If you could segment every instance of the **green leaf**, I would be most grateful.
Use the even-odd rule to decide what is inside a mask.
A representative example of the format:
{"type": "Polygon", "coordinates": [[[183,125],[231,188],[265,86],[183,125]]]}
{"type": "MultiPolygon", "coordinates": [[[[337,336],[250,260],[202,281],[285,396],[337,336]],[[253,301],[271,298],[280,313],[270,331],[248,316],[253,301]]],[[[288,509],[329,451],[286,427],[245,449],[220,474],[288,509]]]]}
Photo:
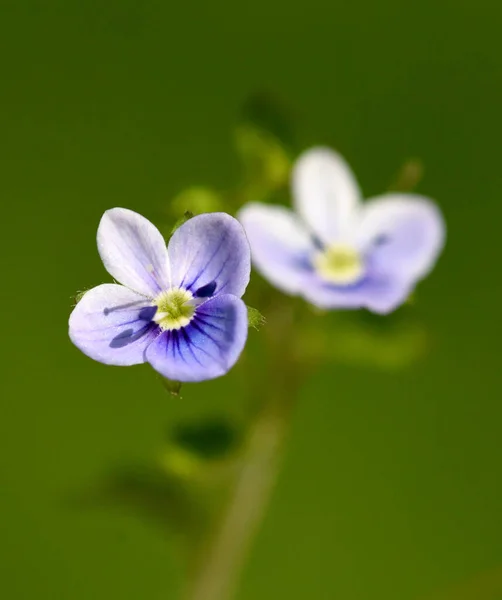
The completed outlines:
{"type": "Polygon", "coordinates": [[[266,323],[266,318],[256,309],[247,305],[248,317],[248,326],[258,330],[266,323]]]}

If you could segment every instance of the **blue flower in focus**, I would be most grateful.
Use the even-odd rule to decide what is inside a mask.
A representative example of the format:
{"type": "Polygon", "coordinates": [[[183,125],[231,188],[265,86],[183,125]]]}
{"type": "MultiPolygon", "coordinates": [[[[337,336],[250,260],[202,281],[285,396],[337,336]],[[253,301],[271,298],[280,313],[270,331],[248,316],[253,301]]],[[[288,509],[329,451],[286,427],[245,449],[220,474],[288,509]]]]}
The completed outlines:
{"type": "Polygon", "coordinates": [[[114,208],[104,213],[99,226],[97,237],[98,250],[107,271],[121,284],[102,284],[86,292],[71,314],[69,321],[69,334],[73,343],[89,357],[106,364],[125,366],[147,362],[163,376],[178,381],[201,381],[223,375],[235,364],[245,344],[247,336],[247,309],[241,298],[248,284],[250,275],[250,250],[243,228],[237,220],[224,213],[203,214],[190,219],[174,232],[167,247],[161,234],[153,224],[139,214],[123,208],[114,208]]]}
{"type": "Polygon", "coordinates": [[[293,171],[293,193],[296,213],[284,207],[253,203],[246,205],[239,213],[250,243],[253,262],[262,275],[278,288],[291,295],[300,295],[312,304],[322,308],[366,308],[377,313],[389,313],[405,301],[418,281],[431,271],[444,244],[445,226],[440,211],[432,201],[418,195],[395,193],[385,194],[362,203],[358,185],[350,169],[341,156],[326,148],[314,148],[304,153],[295,164],[293,171]]]}

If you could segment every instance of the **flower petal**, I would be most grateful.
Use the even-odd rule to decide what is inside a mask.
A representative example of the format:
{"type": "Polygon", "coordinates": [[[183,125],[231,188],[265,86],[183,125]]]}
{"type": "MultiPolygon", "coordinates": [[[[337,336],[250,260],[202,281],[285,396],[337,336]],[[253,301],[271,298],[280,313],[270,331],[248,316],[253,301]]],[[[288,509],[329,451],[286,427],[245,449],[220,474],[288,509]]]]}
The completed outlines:
{"type": "Polygon", "coordinates": [[[370,274],[366,279],[353,286],[334,286],[321,281],[317,278],[306,285],[303,295],[310,303],[321,308],[332,309],[355,309],[366,308],[377,313],[385,314],[394,310],[407,299],[411,291],[410,283],[402,281],[394,277],[385,277],[381,275],[370,274]]]}
{"type": "Polygon", "coordinates": [[[149,301],[142,296],[120,285],[112,284],[105,284],[96,287],[85,293],[70,315],[69,324],[69,335],[72,341],[84,354],[102,363],[123,366],[144,363],[144,350],[154,338],[158,328],[151,320],[157,308],[151,306],[149,301]]]}
{"type": "Polygon", "coordinates": [[[195,294],[197,290],[215,282],[213,294],[228,293],[238,297],[242,296],[249,282],[250,274],[250,253],[249,244],[241,224],[227,213],[208,213],[191,218],[175,231],[168,245],[168,251],[172,267],[172,284],[176,287],[183,287],[195,294]]]}
{"type": "Polygon", "coordinates": [[[308,256],[315,250],[312,238],[296,214],[283,206],[273,206],[257,203],[251,203],[242,208],[238,216],[244,227],[251,247],[251,254],[253,263],[257,270],[275,286],[287,293],[294,294],[299,292],[309,268],[306,263],[308,256]]]}
{"type": "Polygon", "coordinates": [[[186,382],[201,381],[218,377],[225,374],[235,364],[245,345],[248,330],[246,306],[241,299],[229,294],[222,294],[202,304],[197,310],[193,319],[187,327],[177,330],[163,332],[146,350],[146,359],[158,372],[169,379],[186,382]]]}
{"type": "Polygon", "coordinates": [[[155,297],[159,292],[168,288],[170,283],[169,272],[169,261],[165,241],[158,229],[148,220],[134,211],[122,208],[115,208],[105,212],[99,225],[97,237],[98,250],[107,271],[119,282],[133,290],[146,296],[155,297]]]}
{"type": "Polygon", "coordinates": [[[382,272],[391,273],[403,280],[416,280],[425,276],[433,267],[445,241],[445,226],[443,218],[437,206],[431,201],[424,197],[408,194],[388,194],[373,199],[367,202],[363,209],[358,230],[358,244],[362,251],[368,254],[382,272]]]}
{"type": "Polygon", "coordinates": [[[355,223],[360,196],[358,184],[348,165],[340,155],[328,148],[314,148],[301,155],[294,166],[293,175],[293,187],[294,203],[297,211],[313,231],[326,243],[342,240],[350,235],[355,223]]]}

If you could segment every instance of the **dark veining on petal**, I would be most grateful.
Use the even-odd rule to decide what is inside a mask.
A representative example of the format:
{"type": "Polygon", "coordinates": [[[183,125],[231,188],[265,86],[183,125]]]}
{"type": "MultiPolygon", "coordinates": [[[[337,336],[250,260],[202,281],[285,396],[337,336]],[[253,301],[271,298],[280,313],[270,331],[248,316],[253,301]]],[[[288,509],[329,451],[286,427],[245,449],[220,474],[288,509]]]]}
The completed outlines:
{"type": "Polygon", "coordinates": [[[312,242],[315,248],[322,251],[325,250],[325,246],[318,236],[312,233],[310,236],[312,242]]]}
{"type": "Polygon", "coordinates": [[[206,331],[197,324],[198,323],[194,321],[193,320],[191,324],[194,329],[196,329],[200,333],[212,341],[220,351],[222,351],[222,347],[218,340],[214,338],[206,331]]]}
{"type": "Polygon", "coordinates": [[[157,311],[158,307],[156,306],[149,306],[140,310],[139,315],[139,319],[142,320],[147,321],[151,321],[155,315],[157,311]]]}
{"type": "Polygon", "coordinates": [[[168,354],[171,349],[170,344],[170,336],[171,332],[169,331],[162,331],[157,339],[161,338],[160,342],[159,343],[159,356],[160,354],[160,350],[162,349],[161,344],[164,344],[164,346],[163,350],[162,350],[166,360],[168,360],[168,354]]]}
{"type": "Polygon", "coordinates": [[[198,366],[203,366],[202,364],[195,354],[192,348],[192,341],[191,341],[189,336],[185,329],[184,328],[180,330],[182,334],[186,343],[186,345],[196,363],[200,365],[198,366]]]}
{"type": "Polygon", "coordinates": [[[211,282],[199,288],[194,292],[194,296],[200,298],[206,298],[211,297],[214,293],[217,285],[216,281],[211,281],[211,282]]]}
{"type": "Polygon", "coordinates": [[[101,327],[99,330],[103,332],[111,329],[115,329],[119,327],[124,327],[128,325],[133,325],[139,322],[139,318],[135,318],[135,319],[117,324],[113,323],[105,327],[101,327]]]}
{"type": "Polygon", "coordinates": [[[191,289],[204,273],[217,255],[228,237],[228,233],[226,231],[222,236],[220,241],[216,249],[211,256],[203,268],[199,272],[195,278],[190,284],[186,286],[186,289],[191,290],[191,289]]]}
{"type": "Polygon", "coordinates": [[[204,317],[211,318],[219,320],[225,320],[228,318],[226,314],[225,313],[221,314],[211,313],[206,313],[202,311],[198,310],[197,309],[196,316],[199,317],[204,317]]]}
{"type": "Polygon", "coordinates": [[[196,317],[195,320],[197,322],[204,326],[208,326],[216,331],[227,334],[227,329],[219,327],[210,322],[209,320],[196,317]]]}
{"type": "Polygon", "coordinates": [[[313,263],[314,256],[311,254],[303,253],[298,255],[294,258],[293,265],[296,269],[303,271],[305,273],[310,273],[315,270],[313,263]]]}
{"type": "Polygon", "coordinates": [[[180,343],[180,336],[178,331],[173,331],[174,342],[176,346],[177,351],[180,357],[185,364],[187,364],[187,361],[181,350],[180,343]]]}
{"type": "Polygon", "coordinates": [[[191,340],[188,335],[188,339],[187,343],[195,359],[199,364],[199,365],[204,366],[200,362],[195,356],[191,348],[192,346],[204,354],[209,357],[209,359],[217,363],[226,368],[226,364],[220,357],[216,357],[211,354],[204,348],[198,345],[192,340],[191,340]]]}
{"type": "MultiPolygon", "coordinates": [[[[172,357],[174,361],[176,358],[176,346],[174,337],[175,331],[173,330],[168,332],[169,336],[169,340],[168,347],[171,351],[172,357]]],[[[166,351],[166,357],[167,355],[167,349],[166,351]]]]}
{"type": "MultiPolygon", "coordinates": [[[[232,257],[232,256],[233,255],[229,254],[223,263],[218,273],[214,279],[218,279],[232,257]]],[[[220,288],[219,293],[223,293],[221,292],[228,286],[229,282],[228,278],[227,280],[220,288]]]]}
{"type": "Polygon", "coordinates": [[[122,348],[141,339],[144,335],[148,333],[151,329],[150,325],[146,325],[141,329],[135,332],[134,329],[127,329],[123,331],[113,338],[110,343],[109,347],[117,349],[122,348]]]}
{"type": "Polygon", "coordinates": [[[381,246],[387,244],[390,240],[390,236],[389,236],[385,234],[380,234],[382,235],[379,235],[374,239],[373,244],[375,246],[381,246]]]}
{"type": "Polygon", "coordinates": [[[131,308],[143,303],[145,301],[143,300],[140,300],[136,301],[112,307],[104,307],[103,312],[104,316],[108,316],[112,313],[121,310],[123,310],[131,308]]]}

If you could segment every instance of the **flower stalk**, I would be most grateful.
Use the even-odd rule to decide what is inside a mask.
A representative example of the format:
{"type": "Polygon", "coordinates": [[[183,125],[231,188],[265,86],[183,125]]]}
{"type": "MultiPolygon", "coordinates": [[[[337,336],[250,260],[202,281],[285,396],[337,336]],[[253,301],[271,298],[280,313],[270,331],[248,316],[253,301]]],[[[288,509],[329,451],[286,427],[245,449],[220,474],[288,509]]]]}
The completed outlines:
{"type": "Polygon", "coordinates": [[[294,347],[292,338],[295,334],[293,309],[288,312],[282,307],[282,315],[275,315],[273,320],[274,326],[266,329],[271,372],[257,374],[249,370],[249,389],[255,399],[261,393],[261,406],[249,429],[247,437],[237,461],[237,469],[227,496],[209,531],[199,544],[188,570],[186,584],[181,596],[182,600],[232,600],[251,545],[263,519],[279,472],[285,441],[289,428],[299,384],[305,373],[293,352],[283,351],[294,347]],[[259,381],[268,380],[268,385],[264,393],[259,381]],[[281,352],[277,347],[280,343],[281,352]]]}

